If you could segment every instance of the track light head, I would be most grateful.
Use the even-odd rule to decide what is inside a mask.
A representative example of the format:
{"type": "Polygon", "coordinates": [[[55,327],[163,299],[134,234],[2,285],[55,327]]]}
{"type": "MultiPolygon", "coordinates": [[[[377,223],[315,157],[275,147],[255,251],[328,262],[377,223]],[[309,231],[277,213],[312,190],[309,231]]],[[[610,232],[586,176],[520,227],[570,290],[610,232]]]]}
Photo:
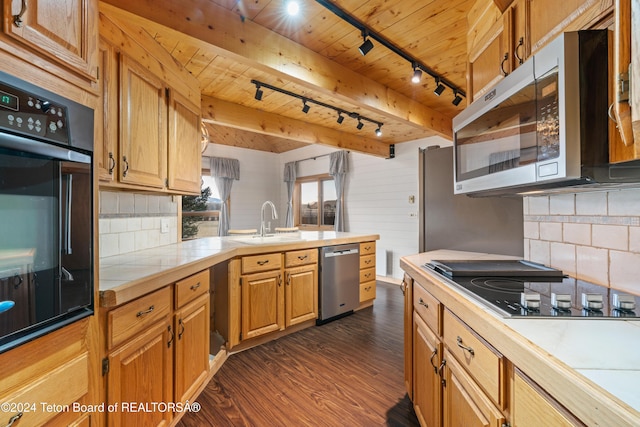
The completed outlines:
{"type": "Polygon", "coordinates": [[[383,125],[379,124],[378,123],[378,127],[375,132],[376,136],[381,137],[382,135],[381,126],[383,125]]]}
{"type": "Polygon", "coordinates": [[[261,100],[263,95],[263,91],[260,89],[260,85],[256,85],[256,92],[254,98],[259,101],[261,100]]]}
{"type": "Polygon", "coordinates": [[[358,118],[358,122],[357,127],[358,130],[362,129],[364,125],[361,120],[362,119],[358,118]]]}
{"type": "Polygon", "coordinates": [[[457,91],[454,91],[454,100],[453,98],[452,103],[454,106],[458,106],[462,100],[462,98],[457,91]]]}
{"type": "Polygon", "coordinates": [[[374,46],[370,39],[368,39],[368,33],[367,29],[362,31],[362,36],[364,40],[362,44],[359,48],[359,52],[364,56],[372,50],[374,46]]]}
{"type": "Polygon", "coordinates": [[[306,100],[303,100],[303,103],[302,112],[306,114],[307,113],[308,113],[310,109],[309,105],[308,105],[306,100]]]}
{"type": "Polygon", "coordinates": [[[344,115],[343,117],[342,112],[338,112],[337,122],[338,124],[342,124],[344,120],[344,115]]]}
{"type": "Polygon", "coordinates": [[[414,64],[413,67],[413,74],[411,80],[412,82],[416,84],[420,82],[422,74],[422,71],[418,68],[416,64],[414,64]]]}
{"type": "Polygon", "coordinates": [[[434,94],[438,96],[439,96],[444,92],[445,88],[445,87],[440,81],[440,79],[436,79],[436,83],[437,85],[435,91],[434,89],[434,94]]]}

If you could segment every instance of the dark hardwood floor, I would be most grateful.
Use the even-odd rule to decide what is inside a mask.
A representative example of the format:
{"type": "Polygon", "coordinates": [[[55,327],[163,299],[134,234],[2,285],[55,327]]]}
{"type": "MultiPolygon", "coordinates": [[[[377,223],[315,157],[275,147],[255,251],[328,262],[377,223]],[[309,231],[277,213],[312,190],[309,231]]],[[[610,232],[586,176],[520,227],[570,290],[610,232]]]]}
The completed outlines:
{"type": "Polygon", "coordinates": [[[310,328],[230,356],[196,401],[203,407],[200,411],[185,414],[178,427],[227,426],[419,426],[414,411],[404,389],[403,370],[403,296],[397,285],[378,282],[375,305],[343,318],[320,326],[310,328]]]}

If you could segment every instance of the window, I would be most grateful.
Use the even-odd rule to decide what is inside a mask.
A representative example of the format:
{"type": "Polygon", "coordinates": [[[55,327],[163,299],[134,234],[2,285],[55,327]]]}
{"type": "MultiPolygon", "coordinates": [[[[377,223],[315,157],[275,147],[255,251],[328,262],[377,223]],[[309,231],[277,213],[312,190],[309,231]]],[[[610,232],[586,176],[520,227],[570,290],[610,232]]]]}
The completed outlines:
{"type": "Polygon", "coordinates": [[[182,239],[185,240],[195,238],[217,236],[218,232],[219,216],[222,204],[214,179],[203,169],[201,195],[199,196],[183,196],[182,201],[182,239]]]}
{"type": "Polygon", "coordinates": [[[296,225],[302,228],[325,230],[329,230],[334,229],[336,205],[336,193],[334,179],[329,175],[318,175],[307,177],[299,178],[296,182],[293,204],[295,208],[294,219],[296,225]]]}

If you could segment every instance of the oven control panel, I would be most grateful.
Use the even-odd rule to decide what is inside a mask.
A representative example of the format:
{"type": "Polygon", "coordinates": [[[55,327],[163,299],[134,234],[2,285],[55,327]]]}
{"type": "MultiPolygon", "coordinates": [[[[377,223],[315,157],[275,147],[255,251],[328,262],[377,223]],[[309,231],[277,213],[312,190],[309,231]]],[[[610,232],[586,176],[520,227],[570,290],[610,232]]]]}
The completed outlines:
{"type": "Polygon", "coordinates": [[[64,106],[0,82],[0,129],[16,134],[43,139],[53,142],[65,144],[69,143],[68,121],[67,108],[64,106]]]}

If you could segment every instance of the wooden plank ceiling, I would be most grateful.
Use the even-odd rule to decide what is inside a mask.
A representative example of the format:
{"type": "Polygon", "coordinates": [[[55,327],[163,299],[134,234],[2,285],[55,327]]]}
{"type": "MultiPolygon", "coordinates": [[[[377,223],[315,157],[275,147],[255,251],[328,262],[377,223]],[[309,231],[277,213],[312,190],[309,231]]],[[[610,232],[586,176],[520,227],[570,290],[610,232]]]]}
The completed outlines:
{"type": "MultiPolygon", "coordinates": [[[[374,48],[364,57],[357,51],[363,40],[359,30],[314,0],[299,0],[301,11],[296,17],[289,17],[284,10],[285,0],[105,0],[99,5],[102,12],[142,27],[182,65],[200,80],[203,118],[210,133],[212,142],[279,153],[315,142],[388,158],[390,145],[435,135],[451,139],[451,119],[466,106],[466,99],[457,107],[452,104],[454,94],[448,87],[440,97],[434,94],[435,80],[424,72],[420,84],[411,83],[412,67],[410,62],[373,40],[374,48]],[[347,117],[338,125],[336,111],[311,103],[309,113],[302,113],[302,100],[265,88],[261,102],[255,99],[256,88],[250,80],[258,80],[288,91],[383,123],[381,138],[375,135],[376,125],[366,121],[359,131],[356,118],[347,117]]],[[[466,85],[466,58],[467,14],[475,0],[333,0],[334,4],[457,87],[464,89],[466,85]]]]}

